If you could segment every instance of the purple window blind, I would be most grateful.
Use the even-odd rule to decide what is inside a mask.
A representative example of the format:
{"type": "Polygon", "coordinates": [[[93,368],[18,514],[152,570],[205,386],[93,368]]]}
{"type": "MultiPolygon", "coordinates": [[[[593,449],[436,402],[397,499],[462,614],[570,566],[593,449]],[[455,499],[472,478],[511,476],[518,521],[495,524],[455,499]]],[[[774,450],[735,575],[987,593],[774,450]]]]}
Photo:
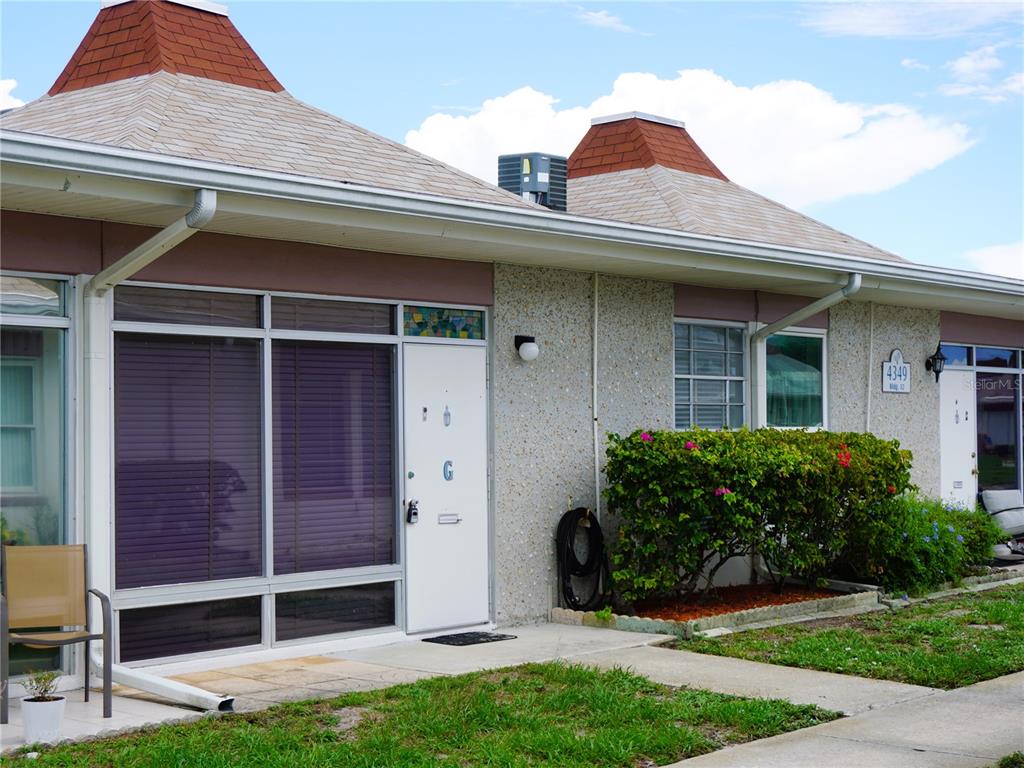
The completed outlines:
{"type": "Polygon", "coordinates": [[[393,350],[388,346],[307,342],[273,342],[274,573],[283,574],[393,563],[395,530],[393,447],[393,350]]]}
{"type": "Polygon", "coordinates": [[[115,509],[116,587],[123,588],[256,576],[262,574],[261,495],[261,374],[259,340],[120,334],[115,339],[115,418],[116,440],[115,509]]]}

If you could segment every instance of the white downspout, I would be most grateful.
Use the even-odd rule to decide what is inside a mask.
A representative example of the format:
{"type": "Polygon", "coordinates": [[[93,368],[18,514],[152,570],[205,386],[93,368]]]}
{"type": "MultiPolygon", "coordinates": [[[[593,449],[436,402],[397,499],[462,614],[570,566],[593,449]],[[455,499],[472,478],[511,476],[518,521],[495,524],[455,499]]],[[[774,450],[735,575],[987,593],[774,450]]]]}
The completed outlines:
{"type": "Polygon", "coordinates": [[[765,416],[763,411],[766,400],[766,370],[764,350],[762,342],[769,336],[798,323],[853,296],[860,290],[862,283],[862,275],[856,271],[848,274],[847,284],[842,288],[795,311],[784,317],[753,332],[750,337],[752,427],[764,426],[765,416]]]}
{"type": "MultiPolygon", "coordinates": [[[[110,410],[112,401],[110,320],[112,303],[108,294],[119,282],[129,278],[209,223],[216,211],[217,197],[214,190],[200,189],[195,192],[194,206],[187,214],[161,230],[124,256],[91,278],[85,286],[84,295],[85,322],[83,379],[85,390],[85,537],[89,547],[90,585],[108,595],[113,593],[112,507],[111,479],[112,442],[110,410]]],[[[182,703],[208,710],[231,711],[234,697],[217,696],[202,689],[112,663],[111,672],[114,681],[182,703]]],[[[101,675],[103,667],[102,644],[94,641],[87,664],[91,664],[97,675],[101,675]]]]}
{"type": "Polygon", "coordinates": [[[194,206],[187,214],[161,230],[127,254],[101,271],[91,279],[86,287],[86,294],[101,296],[122,281],[129,278],[171,249],[203,228],[213,218],[217,208],[217,192],[209,189],[198,189],[195,193],[194,206]]]}
{"type": "Polygon", "coordinates": [[[593,458],[593,477],[595,497],[595,514],[600,521],[600,441],[598,415],[598,317],[599,299],[598,295],[599,283],[599,275],[595,271],[593,280],[592,376],[593,458]]]}
{"type": "MultiPolygon", "coordinates": [[[[117,664],[111,664],[111,673],[113,682],[160,696],[166,699],[208,711],[233,711],[234,697],[217,695],[200,688],[117,664]]],[[[99,672],[102,668],[102,654],[101,643],[94,642],[90,652],[92,665],[99,672]]]]}

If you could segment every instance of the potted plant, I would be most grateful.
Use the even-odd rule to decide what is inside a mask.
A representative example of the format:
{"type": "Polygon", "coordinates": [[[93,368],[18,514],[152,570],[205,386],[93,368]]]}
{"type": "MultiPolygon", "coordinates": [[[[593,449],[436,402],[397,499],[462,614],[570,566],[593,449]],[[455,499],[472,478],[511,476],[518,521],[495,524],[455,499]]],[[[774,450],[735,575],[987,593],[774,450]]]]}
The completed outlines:
{"type": "Polygon", "coordinates": [[[57,683],[60,673],[54,670],[32,672],[23,684],[28,695],[21,702],[25,744],[51,743],[60,740],[62,722],[65,706],[65,698],[56,694],[57,683]]]}

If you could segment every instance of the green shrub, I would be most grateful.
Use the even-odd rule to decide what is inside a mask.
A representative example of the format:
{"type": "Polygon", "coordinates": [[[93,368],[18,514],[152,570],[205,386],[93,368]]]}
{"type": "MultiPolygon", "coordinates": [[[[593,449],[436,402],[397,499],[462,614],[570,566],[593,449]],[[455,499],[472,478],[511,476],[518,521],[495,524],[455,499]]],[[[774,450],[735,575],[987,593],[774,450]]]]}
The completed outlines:
{"type": "Polygon", "coordinates": [[[778,589],[791,574],[813,579],[825,573],[847,548],[848,534],[859,527],[874,530],[866,523],[909,484],[910,455],[894,441],[885,441],[867,434],[743,429],[738,431],[636,432],[626,437],[609,435],[606,496],[611,511],[621,517],[618,539],[612,548],[613,580],[620,600],[630,602],[660,593],[689,593],[712,581],[715,570],[733,557],[757,552],[763,555],[778,589]]]}
{"type": "Polygon", "coordinates": [[[990,516],[982,510],[961,508],[910,494],[889,500],[883,513],[865,522],[852,534],[841,560],[852,576],[876,582],[889,592],[915,594],[926,592],[948,582],[955,583],[969,573],[971,568],[989,562],[993,545],[1006,538],[990,516]]]}

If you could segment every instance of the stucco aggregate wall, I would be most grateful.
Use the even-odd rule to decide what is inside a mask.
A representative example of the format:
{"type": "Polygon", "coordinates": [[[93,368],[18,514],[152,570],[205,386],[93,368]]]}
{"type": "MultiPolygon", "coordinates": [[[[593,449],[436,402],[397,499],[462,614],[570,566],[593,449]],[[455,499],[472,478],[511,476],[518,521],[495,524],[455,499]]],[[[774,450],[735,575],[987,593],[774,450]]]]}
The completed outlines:
{"type": "Polygon", "coordinates": [[[832,308],[828,341],[829,373],[829,405],[830,429],[838,431],[869,431],[884,438],[898,438],[902,446],[912,451],[914,456],[912,478],[925,494],[938,496],[940,491],[939,388],[932,373],[925,371],[924,360],[934,352],[939,340],[940,326],[938,311],[875,304],[872,308],[870,303],[844,302],[832,308]],[[881,393],[881,365],[896,347],[911,366],[911,390],[909,394],[881,393]],[[870,387],[870,414],[867,413],[870,387]]]}
{"type": "MultiPolygon", "coordinates": [[[[591,391],[591,361],[593,338],[593,274],[498,264],[494,277],[492,407],[494,454],[496,617],[501,624],[544,620],[555,601],[554,534],[558,519],[570,504],[594,507],[591,391]],[[515,334],[535,335],[541,352],[536,362],[522,363],[514,349],[515,334]]],[[[673,289],[669,283],[603,276],[599,277],[598,346],[598,407],[600,432],[626,432],[640,426],[659,428],[672,426],[672,331],[673,289]]]]}

